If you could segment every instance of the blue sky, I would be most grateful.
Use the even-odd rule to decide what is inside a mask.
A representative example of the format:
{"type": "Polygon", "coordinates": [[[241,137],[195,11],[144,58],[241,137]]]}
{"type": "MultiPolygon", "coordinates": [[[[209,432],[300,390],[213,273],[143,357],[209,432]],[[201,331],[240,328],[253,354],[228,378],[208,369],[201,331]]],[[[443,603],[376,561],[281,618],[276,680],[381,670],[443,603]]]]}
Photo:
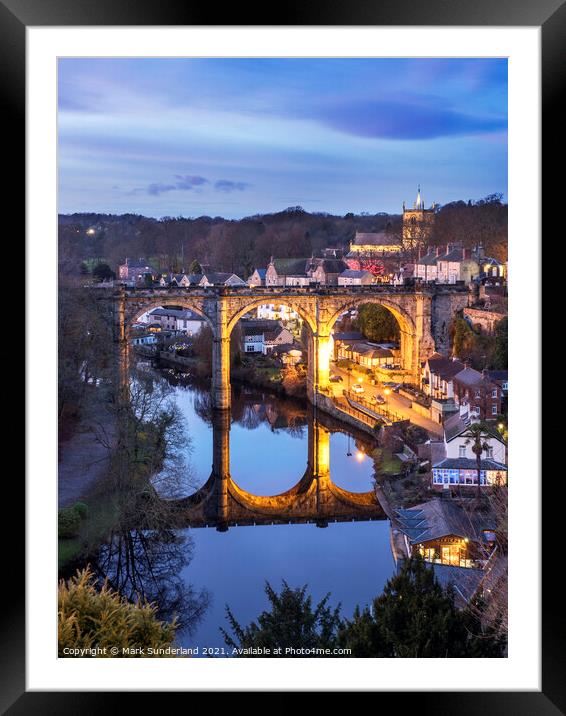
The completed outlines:
{"type": "Polygon", "coordinates": [[[400,212],[402,201],[413,202],[419,182],[426,205],[507,192],[507,60],[501,59],[70,59],[59,59],[59,212],[66,213],[88,211],[117,213],[134,212],[156,217],[210,215],[237,218],[299,205],[312,212],[400,212]]]}

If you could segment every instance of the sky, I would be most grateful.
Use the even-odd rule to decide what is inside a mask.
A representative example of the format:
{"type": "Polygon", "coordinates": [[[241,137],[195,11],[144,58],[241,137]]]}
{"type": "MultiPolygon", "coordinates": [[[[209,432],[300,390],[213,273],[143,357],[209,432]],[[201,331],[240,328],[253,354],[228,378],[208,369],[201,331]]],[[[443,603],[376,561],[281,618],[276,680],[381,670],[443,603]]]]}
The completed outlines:
{"type": "Polygon", "coordinates": [[[282,58],[278,59],[108,58],[60,58],[58,66],[58,155],[60,212],[139,213],[148,216],[219,216],[236,219],[299,205],[309,212],[400,213],[403,201],[412,206],[419,183],[426,205],[479,198],[495,192],[507,193],[507,59],[282,58]]]}

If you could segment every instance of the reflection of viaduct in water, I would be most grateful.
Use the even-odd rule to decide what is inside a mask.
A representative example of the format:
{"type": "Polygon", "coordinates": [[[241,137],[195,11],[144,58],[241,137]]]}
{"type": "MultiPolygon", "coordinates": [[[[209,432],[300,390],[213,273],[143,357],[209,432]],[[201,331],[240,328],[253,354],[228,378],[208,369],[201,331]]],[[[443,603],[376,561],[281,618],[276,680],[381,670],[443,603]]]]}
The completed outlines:
{"type": "Polygon", "coordinates": [[[179,522],[194,527],[215,527],[222,531],[233,525],[252,525],[302,523],[312,522],[323,528],[331,521],[344,521],[385,519],[385,514],[378,502],[374,492],[352,493],[337,486],[330,480],[330,431],[321,425],[318,419],[309,420],[308,433],[308,462],[306,472],[296,485],[284,493],[273,496],[256,496],[240,488],[231,478],[229,461],[230,411],[214,411],[213,424],[213,471],[208,481],[194,494],[177,502],[179,522]]]}

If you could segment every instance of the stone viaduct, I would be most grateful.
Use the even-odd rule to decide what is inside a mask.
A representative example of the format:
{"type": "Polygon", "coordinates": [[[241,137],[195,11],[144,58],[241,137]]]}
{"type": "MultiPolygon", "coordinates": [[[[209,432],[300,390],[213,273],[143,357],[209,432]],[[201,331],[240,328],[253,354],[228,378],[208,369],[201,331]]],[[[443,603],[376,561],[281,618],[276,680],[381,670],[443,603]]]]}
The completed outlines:
{"type": "Polygon", "coordinates": [[[435,351],[449,353],[449,326],[455,312],[469,305],[469,290],[462,285],[446,286],[429,284],[421,287],[400,287],[385,285],[358,287],[282,288],[229,288],[219,287],[163,289],[121,289],[113,295],[115,309],[116,335],[120,350],[120,362],[123,380],[128,381],[130,333],[132,325],[140,316],[156,307],[175,306],[189,309],[202,316],[211,326],[213,338],[212,375],[213,407],[220,409],[230,408],[230,335],[238,320],[261,304],[284,304],[297,312],[309,329],[308,362],[308,395],[311,402],[316,405],[317,395],[326,392],[329,384],[330,338],[334,324],[345,311],[365,303],[377,303],[390,310],[397,320],[400,328],[400,344],[403,367],[412,382],[420,383],[420,363],[435,351]]]}

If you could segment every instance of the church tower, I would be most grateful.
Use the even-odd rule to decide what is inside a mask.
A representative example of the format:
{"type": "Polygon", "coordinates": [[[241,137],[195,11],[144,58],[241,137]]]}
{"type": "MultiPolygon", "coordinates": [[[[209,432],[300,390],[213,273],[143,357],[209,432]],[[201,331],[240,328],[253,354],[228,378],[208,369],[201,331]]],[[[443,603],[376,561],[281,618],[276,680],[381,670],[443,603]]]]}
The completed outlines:
{"type": "Polygon", "coordinates": [[[431,237],[435,218],[436,206],[434,202],[429,209],[425,209],[425,204],[421,194],[421,189],[419,184],[416,199],[411,209],[407,209],[403,201],[403,242],[406,248],[410,248],[415,246],[428,244],[431,237]]]}

